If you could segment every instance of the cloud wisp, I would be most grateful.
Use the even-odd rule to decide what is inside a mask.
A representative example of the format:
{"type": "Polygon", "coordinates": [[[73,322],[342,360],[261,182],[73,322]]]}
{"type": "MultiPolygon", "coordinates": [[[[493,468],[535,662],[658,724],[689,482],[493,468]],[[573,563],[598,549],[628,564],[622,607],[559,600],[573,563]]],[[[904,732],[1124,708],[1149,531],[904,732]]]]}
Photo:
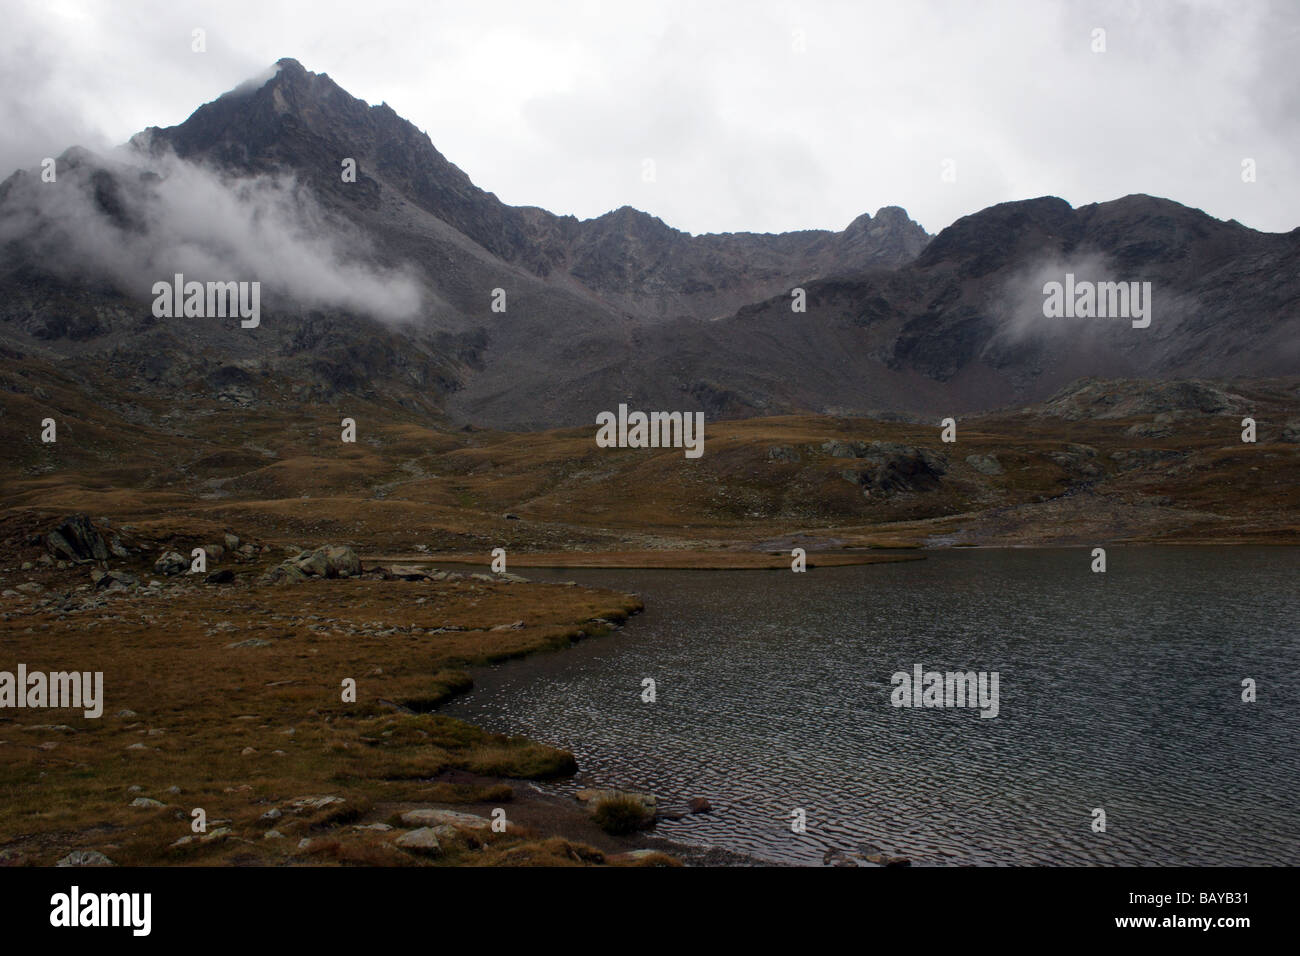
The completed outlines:
{"type": "Polygon", "coordinates": [[[125,295],[145,299],[154,283],[179,273],[200,281],[258,281],[268,303],[291,303],[295,307],[332,307],[392,322],[410,320],[422,311],[422,286],[410,270],[378,266],[368,241],[357,229],[328,215],[308,190],[289,175],[233,178],[168,154],[151,158],[127,146],[106,160],[84,150],[70,150],[57,162],[55,182],[43,181],[39,171],[19,173],[9,184],[0,219],[0,243],[17,243],[37,266],[62,276],[109,282],[125,295]]]}

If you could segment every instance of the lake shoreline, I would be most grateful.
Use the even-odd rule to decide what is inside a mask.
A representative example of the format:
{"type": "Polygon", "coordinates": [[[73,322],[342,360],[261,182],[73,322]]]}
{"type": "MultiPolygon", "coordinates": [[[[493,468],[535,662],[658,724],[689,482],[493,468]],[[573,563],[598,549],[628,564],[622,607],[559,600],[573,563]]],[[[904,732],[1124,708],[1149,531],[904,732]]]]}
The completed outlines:
{"type": "MultiPolygon", "coordinates": [[[[675,551],[645,551],[641,552],[561,552],[509,555],[508,568],[616,570],[790,570],[790,555],[753,552],[675,551]]],[[[829,567],[871,565],[924,560],[924,556],[909,549],[899,553],[807,552],[807,567],[829,567]]],[[[445,564],[463,566],[490,566],[483,554],[446,554],[367,557],[369,563],[399,563],[419,566],[445,564]]]]}
{"type": "MultiPolygon", "coordinates": [[[[666,549],[631,551],[521,552],[507,555],[507,566],[511,569],[636,570],[791,570],[791,555],[787,552],[767,551],[732,551],[708,549],[666,549]]],[[[1266,540],[1209,539],[1169,541],[1102,541],[1086,543],[937,544],[861,549],[806,549],[806,568],[848,567],[922,561],[932,554],[949,552],[1086,551],[1098,546],[1110,549],[1198,549],[1266,547],[1284,549],[1300,547],[1294,540],[1266,540]]],[[[443,564],[490,569],[491,559],[480,553],[421,553],[391,555],[364,555],[367,564],[397,564],[423,567],[443,564]]]]}
{"type": "MultiPolygon", "coordinates": [[[[719,686],[725,679],[718,676],[722,672],[731,673],[730,669],[705,667],[706,661],[699,657],[698,647],[700,642],[711,642],[710,632],[700,632],[701,619],[697,616],[701,606],[698,601],[680,614],[664,603],[664,595],[678,595],[689,576],[673,574],[690,568],[654,569],[655,576],[668,575],[652,584],[648,577],[642,589],[633,580],[620,580],[624,575],[614,576],[614,572],[632,572],[639,569],[624,567],[591,568],[592,574],[578,577],[578,583],[584,586],[595,586],[637,592],[653,620],[649,622],[649,629],[641,631],[636,641],[629,645],[625,642],[604,649],[605,642],[600,642],[602,649],[592,649],[566,666],[542,663],[538,666],[520,661],[519,665],[523,670],[492,668],[492,678],[486,668],[476,673],[476,684],[487,696],[471,710],[457,710],[462,718],[488,727],[507,728],[512,732],[519,732],[545,740],[554,738],[563,741],[585,755],[580,758],[582,775],[581,784],[587,786],[602,786],[617,781],[628,789],[639,790],[656,793],[663,802],[680,803],[686,798],[698,795],[707,798],[720,807],[719,819],[724,815],[731,817],[721,828],[715,825],[707,825],[700,829],[693,828],[691,832],[701,834],[701,842],[697,844],[682,839],[678,833],[664,839],[690,846],[714,846],[737,851],[758,861],[760,865],[800,865],[818,866],[818,860],[811,857],[807,847],[794,854],[796,861],[792,862],[788,849],[776,848],[783,857],[771,858],[761,852],[754,852],[754,846],[767,845],[762,841],[772,841],[772,830],[767,830],[768,836],[760,836],[761,831],[756,829],[756,816],[752,809],[743,807],[744,787],[730,793],[717,789],[720,780],[725,785],[748,775],[740,769],[744,764],[744,749],[728,743],[720,749],[676,752],[684,745],[684,739],[679,736],[675,737],[673,745],[651,756],[647,755],[644,745],[648,740],[652,751],[658,747],[654,740],[659,739],[658,732],[626,736],[617,728],[631,726],[626,724],[627,714],[637,705],[607,704],[605,697],[592,697],[592,691],[602,686],[610,686],[610,681],[622,682],[624,674],[657,674],[656,668],[678,675],[671,690],[680,699],[699,699],[695,695],[700,689],[699,685],[693,690],[678,685],[678,681],[687,676],[682,667],[689,667],[691,662],[701,665],[707,673],[697,680],[702,687],[719,686]],[[715,757],[722,753],[735,758],[735,764],[714,774],[699,775],[700,762],[711,760],[710,753],[715,757]],[[585,702],[577,709],[567,706],[524,704],[527,700],[548,701],[556,698],[555,691],[563,687],[562,696],[571,699],[579,699],[585,702]],[[665,637],[675,631],[682,635],[677,649],[665,644],[665,637]],[[730,831],[742,839],[742,843],[734,843],[718,835],[730,831]],[[608,657],[614,660],[606,669],[601,670],[598,661],[608,657]],[[635,644],[649,642],[645,651],[638,653],[635,644]],[[684,768],[680,773],[673,770],[675,756],[677,766],[684,768]],[[577,723],[569,723],[567,715],[576,717],[577,723]],[[671,620],[679,617],[681,622],[674,624],[671,620]],[[508,724],[499,723],[502,718],[509,720],[508,724]],[[734,817],[730,816],[735,811],[741,811],[734,817]],[[730,798],[732,807],[726,805],[730,798]],[[571,729],[563,732],[566,725],[571,729]],[[495,713],[497,720],[491,719],[495,713]]],[[[1268,548],[1265,554],[1250,557],[1247,549],[1235,548],[1224,550],[1220,558],[1203,561],[1195,556],[1209,551],[1200,545],[1185,545],[1175,548],[1160,548],[1138,545],[1126,545],[1115,548],[1132,556],[1131,561],[1142,561],[1128,569],[1136,574],[1115,573],[1123,568],[1112,567],[1110,575],[1094,575],[1089,573],[1087,560],[1076,569],[1074,557],[1066,552],[1082,553],[1086,560],[1086,549],[1066,547],[1046,546],[1031,549],[1019,548],[979,548],[982,552],[991,557],[1000,554],[1014,563],[1005,566],[999,558],[1002,576],[1002,587],[994,586],[991,592],[978,585],[965,591],[970,594],[1010,594],[1019,592],[1006,586],[1009,582],[1006,575],[1019,568],[1015,573],[1025,580],[1038,581],[1038,559],[1023,553],[1027,551],[1043,552],[1045,561],[1049,552],[1058,555],[1054,563],[1059,566],[1056,581],[1045,589],[1039,587],[1030,592],[1041,604],[1038,615],[1027,620],[1044,620],[1043,615],[1057,599],[1056,594],[1062,586],[1068,589],[1101,587],[1105,578],[1112,579],[1107,591],[1111,596],[1109,600],[1117,599],[1116,586],[1127,588],[1134,599],[1147,600],[1151,590],[1142,580],[1151,570],[1163,568],[1165,572],[1160,575],[1162,589],[1181,580],[1182,576],[1176,569],[1191,569],[1199,564],[1198,574],[1210,575],[1205,581],[1215,581],[1214,588],[1226,588],[1230,593],[1234,589],[1221,583],[1218,566],[1225,560],[1230,560],[1229,566],[1237,566],[1237,559],[1229,556],[1241,555],[1244,562],[1240,567],[1261,569],[1274,565],[1274,559],[1267,557],[1267,553],[1292,556],[1296,550],[1268,548]],[[1025,555],[1019,562],[1014,562],[1014,555],[1018,552],[1025,555]]],[[[1034,845],[1027,837],[1023,842],[1006,834],[998,838],[985,837],[978,834],[968,842],[963,843],[962,828],[950,833],[945,826],[936,824],[932,834],[948,852],[927,854],[916,845],[916,839],[906,832],[911,825],[907,821],[913,818],[915,811],[895,818],[896,823],[886,823],[892,813],[886,809],[883,816],[875,816],[875,826],[881,826],[905,843],[911,841],[911,846],[892,843],[878,829],[864,833],[852,833],[838,843],[839,849],[848,848],[849,853],[853,853],[853,847],[868,843],[881,843],[892,848],[887,852],[892,855],[909,856],[915,865],[960,865],[963,857],[980,865],[1013,863],[1041,865],[1093,865],[1130,861],[1117,857],[1111,860],[1110,853],[1118,852],[1092,845],[1085,838],[1081,839],[1058,829],[1045,831],[1060,835],[1053,838],[1061,840],[1059,847],[1034,845]],[[957,843],[947,844],[949,837],[955,839],[957,843]]],[[[1153,834],[1158,834],[1159,845],[1167,855],[1179,855],[1183,863],[1192,862],[1199,858],[1219,859],[1220,865],[1226,860],[1240,856],[1244,860],[1258,864],[1276,859],[1277,853],[1276,829],[1285,818],[1274,815],[1271,825],[1274,829],[1273,839],[1246,839],[1238,852],[1221,847],[1208,849],[1202,848],[1193,854],[1189,851],[1176,849],[1183,838],[1177,836],[1188,824],[1177,816],[1166,815],[1152,822],[1153,834]]],[[[1004,642],[1001,634],[989,645],[977,638],[975,643],[964,646],[950,643],[939,637],[933,647],[946,648],[948,653],[957,655],[956,663],[965,666],[967,660],[978,661],[969,655],[990,654],[993,658],[991,664],[995,666],[1003,664],[1015,672],[1014,661],[1019,660],[1021,669],[1046,660],[1032,654],[1022,660],[1014,656],[1016,647],[1014,635],[1004,642]]],[[[882,587],[892,587],[896,592],[900,586],[906,590],[919,586],[922,593],[934,593],[935,582],[947,579],[940,567],[927,567],[920,564],[915,570],[921,572],[924,582],[918,578],[914,586],[905,581],[913,577],[913,570],[890,572],[885,569],[885,577],[880,578],[882,587]],[[887,577],[895,579],[892,585],[887,583],[887,577]]],[[[1095,693],[1080,705],[1075,701],[1075,726],[1084,725],[1077,719],[1079,715],[1122,711],[1132,703],[1127,697],[1106,692],[1109,685],[1099,684],[1095,688],[1102,693],[1095,693]]],[[[1032,747],[1035,760],[1052,762],[1058,748],[1053,744],[1044,749],[1040,744],[1052,738],[1050,728],[1056,728],[1055,717],[1051,712],[1054,708],[1021,715],[1022,720],[1026,715],[1044,721],[1033,742],[1026,741],[1024,745],[1032,747]]],[[[1092,644],[1078,642],[1078,629],[1065,626],[1061,634],[1071,633],[1070,659],[1086,662],[1089,667],[1103,666],[1099,663],[1109,660],[1108,652],[1092,644]]],[[[882,634],[898,633],[902,642],[896,653],[908,655],[908,660],[922,660],[928,663],[937,663],[941,659],[934,654],[946,651],[922,651],[919,657],[908,645],[924,639],[904,630],[891,630],[886,624],[882,629],[882,634]]],[[[960,553],[970,548],[947,548],[942,550],[947,558],[957,559],[957,564],[950,566],[959,573],[953,580],[969,584],[976,579],[971,577],[972,573],[986,574],[992,570],[960,561],[960,553]],[[961,571],[962,564],[966,566],[967,571],[961,571]]],[[[900,796],[917,799],[913,794],[926,794],[944,789],[945,784],[940,775],[933,778],[915,779],[905,784],[900,796]]],[[[1245,673],[1262,669],[1252,650],[1255,644],[1253,640],[1234,648],[1230,660],[1241,662],[1236,667],[1245,673]]],[[[771,619],[765,627],[742,639],[747,642],[758,639],[767,631],[781,632],[773,638],[779,644],[789,639],[786,635],[785,620],[771,619]]],[[[795,598],[796,608],[792,617],[802,620],[804,612],[797,610],[797,605],[804,601],[801,580],[792,577],[790,585],[781,585],[795,598]]],[[[894,800],[869,799],[862,807],[862,813],[869,817],[880,814],[882,806],[889,807],[894,800]]],[[[743,682],[731,686],[731,690],[723,699],[745,700],[752,699],[751,688],[743,682]]],[[[864,707],[873,712],[869,701],[852,696],[836,698],[850,708],[849,713],[860,713],[864,707]]],[[[927,724],[910,725],[905,734],[910,736],[918,732],[917,747],[929,746],[927,724]]],[[[847,627],[851,632],[857,629],[852,623],[856,618],[832,614],[828,617],[834,621],[834,630],[838,632],[847,627]]],[[[840,859],[834,854],[836,844],[824,844],[821,839],[834,840],[837,835],[832,833],[822,833],[818,841],[817,854],[820,858],[823,844],[831,859],[840,859]]],[[[702,739],[707,739],[711,730],[716,733],[717,727],[705,718],[705,726],[690,728],[690,739],[695,739],[697,734],[703,734],[702,739]]],[[[1150,651],[1152,664],[1166,661],[1168,651],[1158,645],[1150,651]]],[[[1115,723],[1115,733],[1122,735],[1131,732],[1134,725],[1125,717],[1115,723]]],[[[716,619],[725,628],[720,622],[727,616],[725,606],[711,610],[711,619],[716,619]]],[[[739,583],[733,587],[742,598],[751,593],[751,585],[739,583]]],[[[875,580],[878,576],[873,572],[864,572],[854,576],[853,580],[875,580]]],[[[873,584],[864,590],[850,583],[854,593],[865,596],[876,588],[873,584]]],[[[1291,760],[1285,749],[1279,752],[1275,746],[1260,753],[1281,754],[1283,760],[1291,760]]],[[[831,788],[837,795],[847,796],[850,791],[839,783],[831,788]]],[[[1059,766],[1072,774],[1076,768],[1075,763],[1068,759],[1059,766]]],[[[1167,631],[1180,644],[1186,637],[1176,629],[1167,631]]],[[[712,580],[705,577],[700,589],[705,592],[714,587],[712,580]]],[[[1209,654],[1218,661],[1222,652],[1212,651],[1208,645],[1201,655],[1209,654]]],[[[729,653],[721,646],[715,648],[715,657],[726,658],[729,653]]],[[[1133,653],[1131,644],[1124,644],[1122,653],[1126,658],[1133,653]]],[[[815,606],[819,600],[816,592],[812,592],[806,600],[815,606]]],[[[615,701],[626,697],[631,691],[616,692],[615,701]]],[[[834,589],[831,580],[840,576],[838,574],[826,579],[826,587],[834,589]]],[[[1228,801],[1224,806],[1232,806],[1231,795],[1224,793],[1223,798],[1228,801]]],[[[881,660],[885,661],[896,654],[887,650],[881,660]]],[[[693,719],[699,719],[699,708],[692,708],[693,719]]],[[[1279,571],[1289,565],[1288,561],[1276,567],[1279,571]]],[[[637,626],[642,626],[643,616],[638,614],[637,626]]],[[[881,604],[891,603],[882,593],[881,604]]],[[[888,674],[884,673],[880,679],[888,684],[888,674]]],[[[1060,823],[1053,820],[1050,827],[1059,828],[1060,823]]],[[[1052,664],[1046,663],[1047,672],[1052,673],[1052,664]]],[[[946,565],[948,561],[935,561],[935,565],[946,565]]],[[[801,654],[799,659],[807,661],[809,655],[801,654]]],[[[825,722],[819,722],[816,727],[826,728],[825,722]]],[[[1171,608],[1181,603],[1175,601],[1167,606],[1171,608]]],[[[1175,656],[1181,658],[1184,652],[1180,649],[1175,656]]],[[[1118,780],[1113,785],[1122,786],[1123,782],[1118,780]]],[[[825,597],[829,592],[823,590],[820,596],[825,597]]],[[[742,710],[749,714],[750,709],[742,706],[742,710]]],[[[640,718],[633,717],[634,723],[640,723],[640,718]]],[[[1022,746],[1021,741],[1017,740],[1014,746],[1022,746]]],[[[740,577],[730,579],[742,583],[740,577]]],[[[753,735],[763,736],[757,729],[753,735]]],[[[705,599],[712,608],[712,599],[705,599]]],[[[764,788],[771,789],[768,783],[764,782],[764,788]]],[[[1273,641],[1282,640],[1274,634],[1273,641]]],[[[1147,865],[1151,865],[1150,859],[1145,858],[1147,865]]],[[[784,726],[778,719],[776,726],[784,726]]],[[[808,738],[811,746],[815,738],[808,738]]],[[[1132,799],[1146,799],[1135,795],[1132,799]]],[[[1040,821],[1039,826],[1050,826],[1040,821]]],[[[782,714],[786,708],[777,708],[782,714]]],[[[984,727],[979,722],[974,727],[984,727]]],[[[720,577],[715,580],[721,582],[724,578],[720,577]]],[[[762,824],[764,830],[770,825],[762,824]]],[[[1226,718],[1231,721],[1241,718],[1226,718]]],[[[761,580],[772,580],[766,576],[761,580]]],[[[1237,746],[1246,741],[1239,740],[1237,746]]],[[[874,761],[867,761],[874,767],[874,761]]],[[[1113,665],[1106,663],[1108,669],[1113,665]]],[[[681,726],[673,722],[674,727],[681,726]]],[[[885,644],[892,644],[892,639],[885,644]]],[[[809,752],[805,747],[802,752],[809,752]]],[[[1284,643],[1280,646],[1290,647],[1284,643]]]]}

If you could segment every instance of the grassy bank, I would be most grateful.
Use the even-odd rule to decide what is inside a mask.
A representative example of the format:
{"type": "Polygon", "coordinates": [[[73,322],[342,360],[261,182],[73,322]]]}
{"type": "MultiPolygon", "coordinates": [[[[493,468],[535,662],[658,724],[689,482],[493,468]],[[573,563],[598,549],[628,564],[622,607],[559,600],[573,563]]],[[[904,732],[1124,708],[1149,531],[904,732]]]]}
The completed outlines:
{"type": "MultiPolygon", "coordinates": [[[[42,592],[5,599],[2,635],[5,669],[103,671],[104,717],[88,720],[78,710],[0,710],[0,860],[49,866],[73,850],[98,850],[119,865],[341,863],[395,864],[430,862],[394,846],[403,829],[363,829],[397,823],[400,813],[417,806],[464,804],[511,813],[514,779],[551,777],[573,771],[572,754],[521,738],[498,736],[427,710],[470,683],[463,668],[568,645],[578,638],[600,635],[641,606],[634,598],[603,590],[530,583],[316,580],[292,586],[205,586],[174,578],[153,591],[76,592],[86,571],[70,569],[22,576],[44,579],[42,592]],[[192,810],[206,813],[207,835],[191,832],[192,810]],[[343,701],[343,680],[356,680],[356,703],[343,701]]],[[[572,841],[516,824],[468,845],[447,847],[436,863],[593,862],[596,858],[572,841]]]]}

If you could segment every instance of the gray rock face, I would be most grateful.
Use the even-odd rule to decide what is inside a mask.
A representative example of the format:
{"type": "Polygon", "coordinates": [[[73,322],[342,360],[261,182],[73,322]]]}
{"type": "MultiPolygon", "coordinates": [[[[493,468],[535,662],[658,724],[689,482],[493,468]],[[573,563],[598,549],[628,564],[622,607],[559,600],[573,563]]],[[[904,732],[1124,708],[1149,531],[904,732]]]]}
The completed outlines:
{"type": "Polygon", "coordinates": [[[834,457],[851,457],[864,463],[859,467],[841,472],[843,478],[860,486],[868,495],[887,495],[896,493],[928,491],[937,488],[943,475],[947,473],[948,464],[945,456],[931,450],[893,442],[828,442],[822,447],[834,457]]]}
{"type": "Polygon", "coordinates": [[[328,577],[329,563],[323,552],[323,548],[316,551],[305,552],[292,561],[296,567],[307,576],[328,577]]]}
{"type": "Polygon", "coordinates": [[[987,476],[995,476],[1004,474],[1004,469],[994,454],[972,455],[966,457],[966,463],[977,471],[987,476]]]}
{"type": "Polygon", "coordinates": [[[1121,471],[1127,471],[1150,466],[1167,464],[1179,461],[1187,457],[1187,453],[1175,450],[1148,448],[1140,448],[1114,451],[1110,456],[1117,464],[1121,471]]]}
{"type": "Polygon", "coordinates": [[[465,845],[475,846],[481,844],[483,831],[477,831],[466,829],[460,829],[448,824],[443,824],[431,828],[434,834],[444,848],[465,845]]]}
{"type": "Polygon", "coordinates": [[[424,855],[439,855],[442,851],[442,847],[435,829],[431,827],[422,827],[403,834],[394,841],[396,846],[406,850],[424,855]]]}
{"type": "MultiPolygon", "coordinates": [[[[385,251],[419,250],[409,264],[438,301],[447,341],[436,346],[379,324],[311,317],[304,308],[276,317],[284,339],[254,374],[205,358],[215,344],[205,330],[158,348],[157,330],[134,322],[127,300],[53,275],[37,286],[26,279],[51,225],[74,229],[35,177],[10,178],[0,193],[0,220],[30,204],[41,212],[5,252],[15,266],[0,282],[0,328],[37,336],[49,350],[108,368],[110,351],[141,355],[124,379],[148,388],[177,387],[197,372],[234,401],[275,394],[277,379],[299,377],[304,396],[323,397],[380,387],[478,423],[521,427],[575,425],[591,420],[587,396],[617,382],[622,393],[644,394],[649,408],[697,408],[737,416],[842,408],[957,412],[1044,398],[1084,376],[1165,379],[1212,375],[1250,377],[1294,374],[1300,251],[1294,234],[1264,234],[1157,197],[1135,196],[1074,208],[1052,196],[1005,203],[960,218],[932,240],[896,206],[856,218],[841,231],[691,236],[628,206],[588,221],[500,202],[441,154],[429,138],[386,106],[371,107],[295,61],[284,60],[273,78],[202,106],[178,127],[145,130],[132,144],[143,154],[173,153],[234,178],[273,171],[296,175],[330,216],[341,214],[385,251]],[[1027,335],[1007,334],[1013,319],[1034,316],[1034,299],[1013,294],[1028,269],[1048,260],[1067,264],[1075,255],[1105,260],[1114,278],[1149,278],[1179,315],[1156,313],[1149,331],[1118,322],[1033,323],[1027,335]],[[481,293],[509,271],[528,302],[509,337],[483,334],[481,293]],[[351,154],[359,157],[359,181],[348,186],[315,174],[351,154]],[[808,293],[807,317],[792,321],[790,290],[798,285],[808,293]],[[574,341],[583,342],[584,361],[571,361],[574,341]],[[86,307],[59,308],[74,296],[86,307]]],[[[108,236],[146,225],[152,190],[86,155],[59,183],[83,190],[103,215],[86,233],[108,236]]],[[[1166,399],[1216,414],[1226,407],[1220,397],[1193,389],[1166,399]]],[[[1071,399],[1067,414],[1096,418],[1071,399]]]]}
{"type": "Polygon", "coordinates": [[[826,442],[821,446],[822,450],[832,457],[839,458],[861,458],[865,456],[868,447],[865,442],[832,440],[826,442]]]}
{"type": "MultiPolygon", "coordinates": [[[[111,553],[110,544],[96,524],[86,514],[75,514],[64,518],[56,528],[45,536],[45,545],[51,555],[73,561],[106,561],[111,553]]],[[[120,556],[125,556],[125,550],[119,542],[117,548],[123,552],[120,556]]]]}
{"type": "Polygon", "coordinates": [[[310,552],[306,552],[293,561],[295,565],[307,575],[331,578],[343,576],[355,576],[361,572],[361,563],[352,549],[344,546],[328,545],[310,552]]]}
{"type": "Polygon", "coordinates": [[[475,830],[485,830],[491,828],[491,820],[483,816],[456,811],[431,808],[420,808],[403,813],[400,818],[402,823],[407,826],[432,827],[447,825],[458,829],[475,830]]]}
{"type": "Polygon", "coordinates": [[[117,865],[111,859],[101,852],[93,850],[75,850],[59,860],[55,866],[62,867],[107,866],[117,865]]]}
{"type": "Polygon", "coordinates": [[[93,580],[97,590],[119,590],[128,589],[139,585],[139,578],[132,573],[122,570],[111,570],[107,572],[98,573],[93,580]]]}
{"type": "Polygon", "coordinates": [[[268,573],[266,580],[270,582],[287,582],[292,583],[312,577],[330,578],[354,577],[362,573],[361,562],[350,547],[329,545],[310,551],[304,551],[294,558],[282,563],[268,573]]]}
{"type": "Polygon", "coordinates": [[[189,561],[180,553],[173,551],[167,551],[155,561],[154,568],[155,572],[168,576],[173,576],[187,572],[189,568],[189,561]]]}
{"type": "Polygon", "coordinates": [[[334,795],[325,795],[321,796],[312,796],[297,798],[290,803],[291,807],[299,812],[320,810],[326,807],[342,804],[346,802],[344,798],[334,795]]]}
{"type": "Polygon", "coordinates": [[[1196,379],[1168,382],[1109,381],[1093,378],[1084,378],[1072,383],[1038,406],[1039,413],[1071,421],[1149,416],[1153,418],[1152,428],[1167,427],[1178,417],[1241,413],[1249,407],[1249,402],[1241,396],[1227,391],[1213,383],[1196,379]]]}
{"type": "Polygon", "coordinates": [[[385,574],[386,578],[409,581],[420,581],[427,580],[428,576],[427,572],[417,567],[401,565],[392,565],[381,569],[385,574]]]}
{"type": "Polygon", "coordinates": [[[272,583],[294,583],[305,581],[308,575],[293,562],[285,562],[275,567],[265,576],[265,580],[272,583]]]}
{"type": "Polygon", "coordinates": [[[1088,446],[1070,445],[1066,451],[1048,453],[1047,457],[1073,475],[1084,478],[1099,478],[1105,474],[1105,469],[1096,460],[1096,451],[1088,446]]]}
{"type": "Polygon", "coordinates": [[[1137,423],[1125,429],[1125,434],[1132,437],[1159,438],[1168,437],[1173,433],[1173,429],[1166,424],[1154,421],[1137,423]]]}

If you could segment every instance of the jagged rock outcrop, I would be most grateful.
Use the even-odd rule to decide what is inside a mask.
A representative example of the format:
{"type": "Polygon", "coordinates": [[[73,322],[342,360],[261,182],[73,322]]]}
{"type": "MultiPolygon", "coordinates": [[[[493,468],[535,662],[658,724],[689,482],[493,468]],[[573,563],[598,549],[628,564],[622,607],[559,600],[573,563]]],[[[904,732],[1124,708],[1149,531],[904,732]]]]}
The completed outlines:
{"type": "Polygon", "coordinates": [[[861,464],[841,472],[842,477],[862,488],[866,495],[887,495],[902,492],[930,491],[936,488],[949,467],[946,456],[928,449],[892,442],[873,441],[869,443],[832,441],[821,446],[833,457],[853,459],[861,464]]]}
{"type": "Polygon", "coordinates": [[[118,535],[97,524],[87,514],[74,514],[61,519],[57,527],[44,536],[44,546],[53,557],[76,562],[105,561],[111,557],[124,558],[129,557],[130,552],[118,535]]]}

